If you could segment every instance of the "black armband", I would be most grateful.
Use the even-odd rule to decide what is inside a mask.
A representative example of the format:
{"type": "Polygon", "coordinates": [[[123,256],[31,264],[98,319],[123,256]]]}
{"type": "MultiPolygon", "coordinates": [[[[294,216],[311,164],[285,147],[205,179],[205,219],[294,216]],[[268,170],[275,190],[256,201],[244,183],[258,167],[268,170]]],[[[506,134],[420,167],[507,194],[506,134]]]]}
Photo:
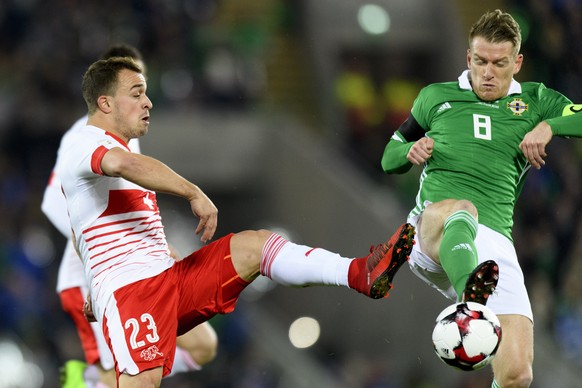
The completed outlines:
{"type": "Polygon", "coordinates": [[[426,132],[418,123],[411,113],[406,120],[406,121],[402,123],[398,130],[400,132],[407,142],[412,142],[418,140],[424,136],[426,132]]]}

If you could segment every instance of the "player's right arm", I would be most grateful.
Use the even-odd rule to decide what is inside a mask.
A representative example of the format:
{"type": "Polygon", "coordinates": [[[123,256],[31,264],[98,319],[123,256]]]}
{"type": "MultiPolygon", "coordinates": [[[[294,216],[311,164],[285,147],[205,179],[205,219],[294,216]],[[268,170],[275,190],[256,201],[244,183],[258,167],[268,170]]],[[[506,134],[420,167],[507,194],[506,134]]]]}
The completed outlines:
{"type": "Polygon", "coordinates": [[[120,148],[116,147],[107,150],[102,157],[100,165],[102,173],[107,176],[116,177],[121,177],[146,189],[158,192],[163,192],[181,197],[189,201],[193,212],[200,220],[196,231],[197,235],[202,231],[201,241],[205,242],[211,239],[216,231],[218,210],[212,202],[199,187],[185,179],[163,163],[151,157],[126,151],[120,148]]]}
{"type": "Polygon", "coordinates": [[[432,154],[434,144],[433,140],[425,136],[425,131],[418,123],[411,113],[408,118],[393,135],[391,139],[388,143],[384,151],[381,162],[383,170],[387,173],[405,173],[414,165],[421,165],[429,159],[432,154]]]}

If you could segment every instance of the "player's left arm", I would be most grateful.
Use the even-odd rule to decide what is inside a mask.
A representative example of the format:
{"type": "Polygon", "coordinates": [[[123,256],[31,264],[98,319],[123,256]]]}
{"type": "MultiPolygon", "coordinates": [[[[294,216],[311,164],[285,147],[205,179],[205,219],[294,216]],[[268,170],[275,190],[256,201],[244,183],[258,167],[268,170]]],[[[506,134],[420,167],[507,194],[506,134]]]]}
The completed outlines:
{"type": "Polygon", "coordinates": [[[549,119],[541,122],[531,131],[526,134],[519,146],[529,162],[534,168],[539,169],[545,164],[546,152],[546,147],[554,135],[566,137],[582,137],[582,114],[576,114],[582,110],[582,104],[570,104],[565,106],[562,112],[562,116],[549,119]]]}

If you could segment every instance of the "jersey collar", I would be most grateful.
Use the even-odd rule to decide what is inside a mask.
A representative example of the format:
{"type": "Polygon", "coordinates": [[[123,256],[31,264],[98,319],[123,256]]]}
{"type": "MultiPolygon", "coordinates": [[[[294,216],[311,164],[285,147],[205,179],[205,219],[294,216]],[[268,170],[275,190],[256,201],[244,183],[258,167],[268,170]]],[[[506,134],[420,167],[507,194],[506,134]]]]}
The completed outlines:
{"type": "Polygon", "coordinates": [[[116,135],[110,132],[106,131],[105,130],[106,135],[107,135],[113,138],[123,145],[127,150],[128,151],[130,151],[128,144],[122,139],[116,135]]]}
{"type": "Polygon", "coordinates": [[[124,146],[127,150],[127,151],[131,151],[128,144],[122,139],[116,135],[108,131],[101,128],[97,127],[93,125],[88,125],[101,131],[105,132],[105,135],[109,136],[116,140],[119,143],[124,146]]]}
{"type": "MultiPolygon", "coordinates": [[[[470,82],[469,70],[465,70],[458,78],[460,88],[466,90],[473,90],[470,82]]],[[[509,90],[507,95],[516,94],[520,94],[522,91],[521,84],[514,79],[512,79],[509,90]]]]}

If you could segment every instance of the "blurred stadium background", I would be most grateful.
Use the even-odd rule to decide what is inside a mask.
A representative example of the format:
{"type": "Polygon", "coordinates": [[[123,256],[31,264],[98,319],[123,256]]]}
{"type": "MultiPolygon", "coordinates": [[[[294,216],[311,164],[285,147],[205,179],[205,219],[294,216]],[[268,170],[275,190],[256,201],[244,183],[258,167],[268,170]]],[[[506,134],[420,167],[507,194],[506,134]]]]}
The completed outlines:
{"type": "MultiPolygon", "coordinates": [[[[582,2],[573,0],[456,1],[408,0],[257,0],[250,2],[231,0],[2,0],[0,8],[0,388],[58,387],[58,367],[70,358],[83,358],[74,327],[61,309],[54,288],[64,240],[38,209],[62,133],[86,110],[79,89],[83,70],[112,43],[123,41],[139,47],[148,65],[149,95],[155,105],[149,135],[142,140],[143,152],[160,158],[205,189],[220,209],[219,234],[250,228],[276,228],[298,242],[325,247],[350,256],[360,256],[387,237],[412,208],[419,169],[404,176],[383,176],[378,163],[386,140],[406,116],[416,93],[425,83],[454,80],[465,67],[467,28],[485,10],[502,8],[513,13],[523,27],[525,65],[517,80],[538,80],[567,94],[573,101],[582,102],[582,48],[576,44],[582,36],[582,2]]],[[[404,269],[396,279],[395,290],[388,300],[372,301],[340,288],[289,289],[262,279],[245,291],[235,314],[211,320],[221,339],[218,358],[200,372],[174,377],[163,382],[169,387],[267,388],[271,387],[412,388],[489,386],[490,372],[459,373],[442,364],[432,352],[430,337],[435,316],[449,303],[404,269]]],[[[582,379],[582,221],[581,188],[582,142],[553,140],[548,165],[530,175],[517,208],[514,236],[536,315],[536,354],[534,387],[577,387],[582,379]]],[[[185,252],[198,247],[193,231],[196,223],[184,201],[158,195],[170,242],[185,252]]]]}

